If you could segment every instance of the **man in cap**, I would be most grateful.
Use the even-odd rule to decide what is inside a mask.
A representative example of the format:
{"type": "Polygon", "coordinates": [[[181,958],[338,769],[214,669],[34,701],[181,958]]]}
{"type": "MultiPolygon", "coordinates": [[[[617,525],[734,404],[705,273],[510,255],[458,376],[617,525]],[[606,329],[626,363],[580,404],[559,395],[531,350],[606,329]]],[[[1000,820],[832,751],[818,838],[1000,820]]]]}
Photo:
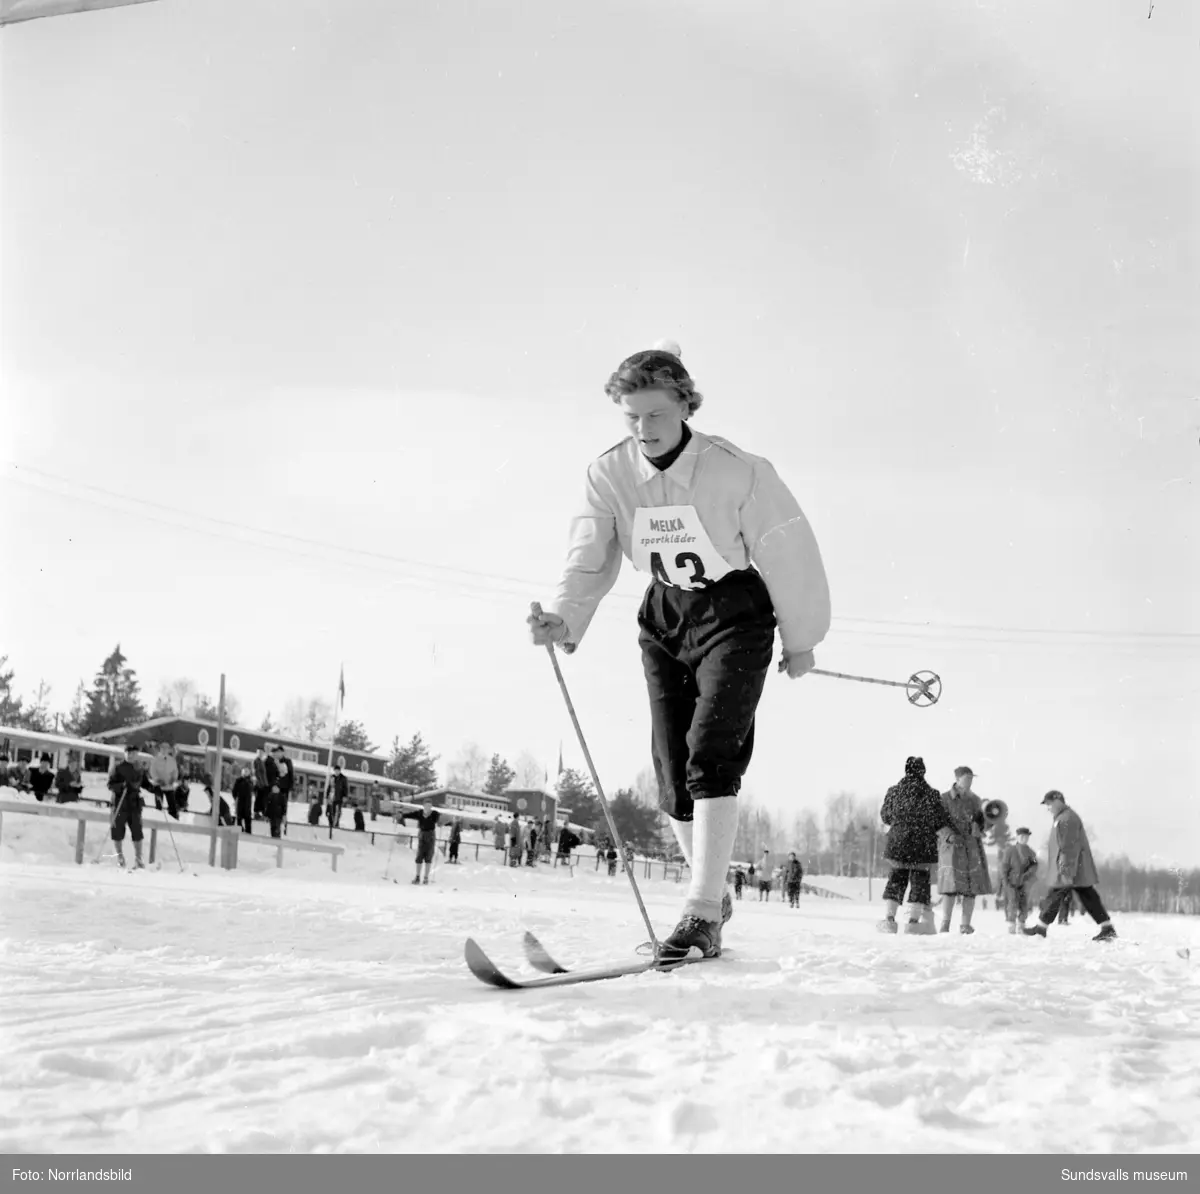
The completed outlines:
{"type": "Polygon", "coordinates": [[[1029,845],[1031,832],[1026,826],[1016,830],[1017,841],[1006,848],[1001,864],[1002,889],[1005,897],[1005,910],[1010,934],[1016,934],[1019,928],[1024,930],[1029,908],[1029,890],[1037,873],[1038,865],[1036,854],[1029,845]]]}
{"type": "Polygon", "coordinates": [[[1049,890],[1041,906],[1038,923],[1031,928],[1023,928],[1023,934],[1046,938],[1048,926],[1053,922],[1063,904],[1070,901],[1073,893],[1077,895],[1084,909],[1101,928],[1093,941],[1106,942],[1118,937],[1096,888],[1098,875],[1081,817],[1067,804],[1062,791],[1050,790],[1041,801],[1053,818],[1048,861],[1049,890]]]}
{"type": "Polygon", "coordinates": [[[955,768],[955,783],[950,791],[942,795],[942,802],[951,822],[950,827],[941,829],[938,836],[938,887],[943,906],[940,932],[949,933],[955,900],[962,899],[961,933],[968,934],[975,932],[971,924],[976,897],[991,894],[991,880],[982,838],[986,823],[980,798],[972,790],[974,770],[966,765],[955,768]]]}

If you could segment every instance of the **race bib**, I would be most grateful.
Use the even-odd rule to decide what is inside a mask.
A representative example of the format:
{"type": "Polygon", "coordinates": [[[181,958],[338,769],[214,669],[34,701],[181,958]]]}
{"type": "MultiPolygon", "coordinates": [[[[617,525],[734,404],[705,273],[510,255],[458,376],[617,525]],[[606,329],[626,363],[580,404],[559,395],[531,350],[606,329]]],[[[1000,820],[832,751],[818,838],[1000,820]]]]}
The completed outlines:
{"type": "Polygon", "coordinates": [[[689,590],[702,589],[721,579],[733,570],[712,544],[694,507],[688,506],[639,507],[635,510],[632,537],[632,558],[635,568],[653,576],[662,583],[689,590]]]}

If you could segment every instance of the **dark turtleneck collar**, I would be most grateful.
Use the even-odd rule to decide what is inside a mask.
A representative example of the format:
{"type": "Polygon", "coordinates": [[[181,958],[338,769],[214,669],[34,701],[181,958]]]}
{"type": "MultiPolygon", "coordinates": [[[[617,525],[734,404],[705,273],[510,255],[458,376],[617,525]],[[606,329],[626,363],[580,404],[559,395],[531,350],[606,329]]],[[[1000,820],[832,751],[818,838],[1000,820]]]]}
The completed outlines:
{"type": "Polygon", "coordinates": [[[646,457],[659,471],[666,471],[681,455],[692,437],[686,420],[682,425],[682,433],[680,441],[673,449],[658,457],[646,457]]]}

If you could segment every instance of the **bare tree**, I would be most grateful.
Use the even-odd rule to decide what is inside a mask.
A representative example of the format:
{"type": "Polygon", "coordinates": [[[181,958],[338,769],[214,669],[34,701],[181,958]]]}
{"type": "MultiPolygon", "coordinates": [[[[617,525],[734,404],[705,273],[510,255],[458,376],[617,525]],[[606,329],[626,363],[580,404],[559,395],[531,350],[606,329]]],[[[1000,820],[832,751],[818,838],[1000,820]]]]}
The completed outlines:
{"type": "Polygon", "coordinates": [[[513,765],[515,776],[511,786],[521,789],[539,789],[543,787],[547,778],[545,766],[535,758],[531,752],[525,750],[518,755],[513,765]]]}
{"type": "Polygon", "coordinates": [[[450,763],[447,770],[447,785],[472,792],[480,792],[487,778],[490,761],[478,744],[471,742],[465,745],[450,763]]]}
{"type": "Polygon", "coordinates": [[[848,851],[853,848],[856,832],[853,828],[855,801],[855,796],[847,791],[828,796],[826,803],[825,827],[830,849],[834,856],[837,875],[845,875],[848,859],[848,851]]]}
{"type": "Polygon", "coordinates": [[[182,677],[164,683],[161,690],[161,695],[171,702],[173,709],[181,717],[195,707],[198,694],[195,681],[189,678],[182,677]]]}
{"type": "Polygon", "coordinates": [[[285,702],[281,719],[276,729],[282,734],[315,743],[328,741],[331,729],[332,707],[329,702],[320,698],[294,697],[285,702]]]}

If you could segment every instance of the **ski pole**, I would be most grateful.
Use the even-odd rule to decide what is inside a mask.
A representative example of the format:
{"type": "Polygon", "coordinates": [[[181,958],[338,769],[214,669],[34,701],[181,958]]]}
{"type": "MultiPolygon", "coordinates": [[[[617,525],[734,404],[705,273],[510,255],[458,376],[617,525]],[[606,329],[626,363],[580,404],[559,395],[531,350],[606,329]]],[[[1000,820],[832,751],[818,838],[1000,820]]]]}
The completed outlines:
{"type": "MultiPolygon", "coordinates": [[[[661,948],[642,898],[632,867],[629,863],[623,841],[612,816],[610,805],[605,795],[558,663],[553,643],[548,642],[546,646],[555,674],[605,815],[609,829],[621,858],[640,912],[649,934],[655,957],[659,955],[661,948]]],[[[543,612],[540,604],[535,602],[531,607],[534,616],[540,618],[543,612]]]]}
{"type": "MultiPolygon", "coordinates": [[[[108,841],[112,843],[112,828],[115,825],[125,798],[125,790],[123,789],[117,803],[110,816],[110,829],[108,841]]],[[[96,856],[91,860],[93,864],[99,864],[102,860],[104,856],[103,852],[104,846],[102,845],[96,856]]]]}
{"type": "MultiPolygon", "coordinates": [[[[809,674],[863,683],[902,688],[906,690],[910,703],[924,707],[936,704],[941,694],[941,679],[936,673],[929,671],[915,672],[907,681],[902,682],[847,674],[814,668],[809,674]]],[[[781,661],[779,668],[780,673],[786,671],[786,661],[781,661]]]]}

